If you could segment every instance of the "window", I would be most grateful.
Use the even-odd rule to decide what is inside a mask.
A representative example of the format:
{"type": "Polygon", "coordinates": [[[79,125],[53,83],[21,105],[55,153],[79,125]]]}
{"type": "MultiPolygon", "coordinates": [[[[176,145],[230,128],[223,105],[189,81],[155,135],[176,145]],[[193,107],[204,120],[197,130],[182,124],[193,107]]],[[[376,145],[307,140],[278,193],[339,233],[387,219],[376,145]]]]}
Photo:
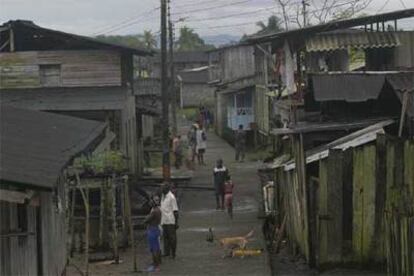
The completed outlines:
{"type": "Polygon", "coordinates": [[[17,227],[19,232],[27,232],[28,228],[28,218],[27,205],[25,204],[17,204],[17,227]]]}
{"type": "Polygon", "coordinates": [[[59,64],[49,64],[45,65],[39,65],[40,82],[42,87],[54,87],[61,86],[61,65],[59,64]]]}

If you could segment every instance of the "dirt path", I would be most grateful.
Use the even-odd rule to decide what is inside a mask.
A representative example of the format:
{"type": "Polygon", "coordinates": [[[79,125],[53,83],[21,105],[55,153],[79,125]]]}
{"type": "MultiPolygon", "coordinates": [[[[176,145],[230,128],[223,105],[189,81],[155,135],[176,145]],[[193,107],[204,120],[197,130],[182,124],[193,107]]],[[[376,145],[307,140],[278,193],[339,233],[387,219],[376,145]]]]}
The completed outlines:
{"type": "Polygon", "coordinates": [[[206,191],[186,190],[181,201],[181,209],[180,228],[178,232],[178,245],[177,260],[168,259],[163,262],[161,274],[166,275],[270,275],[270,270],[267,262],[266,253],[256,257],[236,258],[222,258],[223,252],[217,243],[211,244],[206,241],[207,232],[209,227],[213,228],[214,233],[217,238],[229,236],[245,235],[254,228],[255,233],[252,242],[247,245],[251,248],[264,248],[264,243],[262,242],[261,221],[257,219],[257,163],[234,163],[234,151],[231,146],[210,132],[208,136],[208,146],[206,156],[207,165],[197,167],[191,185],[193,186],[212,187],[212,171],[216,159],[221,158],[229,169],[236,186],[234,194],[234,219],[230,220],[225,212],[215,210],[215,200],[213,191],[206,191]]]}
{"type": "MultiPolygon", "coordinates": [[[[161,268],[161,272],[154,274],[165,275],[270,275],[270,267],[266,253],[254,257],[236,258],[222,258],[223,252],[217,242],[211,244],[206,241],[207,232],[209,227],[213,228],[215,238],[244,235],[253,229],[254,233],[252,241],[248,244],[248,248],[264,248],[261,227],[262,223],[257,217],[258,210],[257,169],[258,164],[249,162],[241,163],[234,163],[234,151],[231,146],[211,132],[208,132],[208,146],[206,156],[206,166],[197,166],[191,186],[212,187],[212,172],[216,159],[222,158],[229,169],[235,184],[234,199],[234,219],[230,220],[226,212],[215,210],[215,200],[213,191],[203,190],[190,190],[180,191],[180,227],[178,231],[178,243],[177,256],[175,260],[164,258],[161,268]]],[[[129,249],[120,253],[120,257],[123,263],[118,265],[90,264],[90,275],[136,275],[132,270],[132,253],[129,249]]],[[[138,268],[144,270],[150,263],[149,255],[143,233],[138,233],[138,268]]],[[[73,275],[77,274],[73,267],[68,269],[68,274],[73,275]]]]}

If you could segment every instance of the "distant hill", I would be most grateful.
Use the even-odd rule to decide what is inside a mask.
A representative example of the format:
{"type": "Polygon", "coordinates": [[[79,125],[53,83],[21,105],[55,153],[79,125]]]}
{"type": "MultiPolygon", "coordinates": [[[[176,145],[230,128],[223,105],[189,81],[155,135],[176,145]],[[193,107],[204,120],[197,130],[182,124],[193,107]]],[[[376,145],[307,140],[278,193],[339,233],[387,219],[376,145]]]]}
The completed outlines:
{"type": "Polygon", "coordinates": [[[217,35],[203,36],[202,38],[205,42],[207,44],[212,44],[217,47],[223,45],[228,44],[232,42],[237,42],[239,41],[241,37],[227,34],[221,34],[217,35]]]}

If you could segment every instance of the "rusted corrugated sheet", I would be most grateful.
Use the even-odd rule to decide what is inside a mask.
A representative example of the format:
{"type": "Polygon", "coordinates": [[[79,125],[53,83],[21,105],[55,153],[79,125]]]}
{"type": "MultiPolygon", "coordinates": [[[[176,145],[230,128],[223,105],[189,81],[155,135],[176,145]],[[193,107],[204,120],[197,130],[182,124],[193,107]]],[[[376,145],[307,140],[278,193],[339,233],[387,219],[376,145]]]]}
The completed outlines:
{"type": "Polygon", "coordinates": [[[385,74],[353,73],[340,73],[336,74],[332,73],[326,74],[316,74],[312,76],[313,88],[314,96],[316,101],[329,101],[340,100],[350,102],[361,102],[373,99],[377,99],[381,91],[385,81],[385,74]]]}
{"type": "Polygon", "coordinates": [[[350,47],[354,47],[363,49],[370,48],[376,48],[395,47],[401,45],[397,35],[393,32],[362,32],[356,31],[354,32],[350,32],[330,33],[320,34],[309,38],[306,42],[306,49],[308,52],[317,51],[329,51],[341,49],[347,49],[350,47]]]}

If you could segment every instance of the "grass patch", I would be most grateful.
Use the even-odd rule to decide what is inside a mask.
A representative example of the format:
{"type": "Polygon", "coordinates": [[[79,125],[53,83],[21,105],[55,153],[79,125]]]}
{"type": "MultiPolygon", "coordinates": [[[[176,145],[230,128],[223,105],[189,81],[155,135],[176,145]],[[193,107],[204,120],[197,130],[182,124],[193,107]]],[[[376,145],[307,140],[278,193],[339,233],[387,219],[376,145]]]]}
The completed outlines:
{"type": "Polygon", "coordinates": [[[186,120],[194,122],[195,121],[198,119],[198,108],[186,108],[182,109],[179,109],[177,113],[179,117],[184,117],[186,120]]]}
{"type": "Polygon", "coordinates": [[[272,149],[269,145],[269,147],[257,149],[252,149],[246,152],[246,159],[249,161],[261,161],[268,158],[272,155],[272,149]]]}

